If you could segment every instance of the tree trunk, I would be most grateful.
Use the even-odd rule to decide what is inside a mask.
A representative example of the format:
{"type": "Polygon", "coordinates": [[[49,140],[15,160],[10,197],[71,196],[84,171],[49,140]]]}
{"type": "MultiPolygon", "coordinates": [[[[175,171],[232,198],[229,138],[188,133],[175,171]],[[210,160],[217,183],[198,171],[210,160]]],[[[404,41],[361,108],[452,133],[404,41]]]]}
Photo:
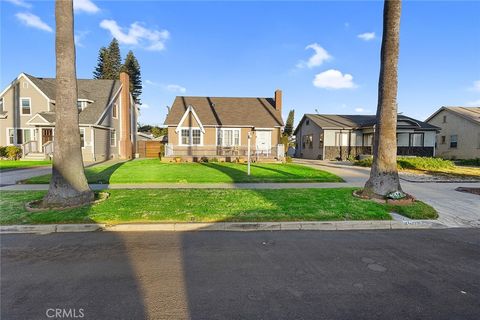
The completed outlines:
{"type": "Polygon", "coordinates": [[[89,186],[85,176],[81,150],[78,112],[77,105],[77,86],[75,56],[74,35],[73,0],[57,0],[55,7],[56,29],[56,103],[55,107],[56,119],[54,142],[54,153],[52,173],[48,194],[43,198],[43,207],[62,207],[79,205],[89,203],[94,199],[94,195],[89,186]]]}
{"type": "Polygon", "coordinates": [[[385,0],[384,5],[383,28],[383,32],[381,52],[381,64],[379,80],[377,114],[376,113],[377,122],[374,135],[373,161],[369,180],[366,182],[363,194],[371,196],[378,195],[383,196],[396,191],[401,191],[396,162],[397,154],[396,132],[397,120],[397,95],[398,73],[399,39],[401,7],[401,0],[385,0]]]}

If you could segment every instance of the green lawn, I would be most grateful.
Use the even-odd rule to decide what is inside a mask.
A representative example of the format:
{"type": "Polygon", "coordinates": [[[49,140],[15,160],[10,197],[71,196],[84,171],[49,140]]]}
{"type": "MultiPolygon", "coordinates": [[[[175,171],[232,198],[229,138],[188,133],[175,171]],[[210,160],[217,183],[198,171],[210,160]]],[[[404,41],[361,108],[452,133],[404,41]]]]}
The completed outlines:
{"type": "Polygon", "coordinates": [[[13,169],[26,168],[38,166],[42,166],[51,165],[51,161],[22,161],[16,160],[18,161],[12,160],[0,160],[0,171],[9,170],[13,169]]]}
{"type": "MultiPolygon", "coordinates": [[[[252,164],[250,177],[247,173],[247,165],[232,163],[163,163],[156,159],[144,159],[112,164],[101,164],[85,169],[89,183],[205,183],[255,182],[341,182],[342,178],[327,172],[296,164],[274,164],[270,163],[252,164]]],[[[29,179],[26,183],[49,183],[50,175],[29,179]]]]}
{"type": "Polygon", "coordinates": [[[352,196],[353,188],[339,188],[335,189],[262,189],[258,190],[246,189],[151,189],[109,190],[110,198],[96,205],[64,211],[29,212],[24,209],[24,202],[40,199],[46,191],[33,191],[1,192],[0,197],[0,224],[85,223],[93,222],[104,223],[143,222],[192,222],[235,221],[312,221],[345,220],[390,220],[389,212],[394,211],[415,218],[437,218],[436,212],[433,208],[421,202],[416,202],[410,206],[396,207],[359,199],[352,196]]]}

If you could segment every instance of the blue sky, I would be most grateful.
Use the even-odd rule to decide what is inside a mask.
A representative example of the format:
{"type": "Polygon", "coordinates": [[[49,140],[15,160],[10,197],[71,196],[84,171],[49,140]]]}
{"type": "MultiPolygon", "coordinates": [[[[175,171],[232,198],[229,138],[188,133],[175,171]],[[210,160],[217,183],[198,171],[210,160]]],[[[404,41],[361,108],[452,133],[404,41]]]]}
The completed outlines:
{"type": "MultiPolygon", "coordinates": [[[[295,109],[297,122],[304,113],[374,114],[376,109],[383,3],[378,1],[332,2],[321,1],[299,2],[249,1],[243,2],[221,1],[217,2],[113,1],[76,0],[75,27],[77,42],[77,73],[79,78],[90,78],[96,63],[99,48],[108,44],[115,34],[120,42],[123,57],[131,48],[141,64],[144,83],[143,105],[140,123],[163,124],[167,105],[172,105],[175,95],[226,96],[272,96],[277,87],[284,91],[284,116],[291,109],[295,109]]],[[[480,2],[432,2],[406,1],[403,5],[401,28],[401,44],[399,68],[399,112],[423,120],[442,105],[480,105],[480,2]]],[[[47,77],[55,77],[54,42],[54,1],[0,0],[1,82],[2,89],[21,72],[47,77]]]]}

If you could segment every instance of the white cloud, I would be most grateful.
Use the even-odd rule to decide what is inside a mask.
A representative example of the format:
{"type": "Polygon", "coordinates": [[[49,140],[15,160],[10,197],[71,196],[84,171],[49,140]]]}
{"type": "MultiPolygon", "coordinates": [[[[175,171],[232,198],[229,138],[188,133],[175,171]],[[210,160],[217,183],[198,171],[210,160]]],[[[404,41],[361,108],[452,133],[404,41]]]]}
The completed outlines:
{"type": "Polygon", "coordinates": [[[150,107],[150,105],[146,103],[142,103],[140,106],[141,109],[149,109],[150,107]]]}
{"type": "Polygon", "coordinates": [[[120,27],[115,20],[103,20],[99,25],[103,28],[110,31],[111,35],[117,39],[119,43],[124,44],[141,47],[147,50],[156,51],[161,51],[165,49],[165,41],[170,38],[170,33],[166,30],[147,29],[137,22],[132,23],[128,29],[128,32],[124,32],[123,28],[120,27]]]}
{"type": "Polygon", "coordinates": [[[30,13],[17,13],[16,16],[21,22],[27,26],[35,28],[49,32],[53,32],[53,29],[47,24],[40,19],[40,17],[30,13]]]}
{"type": "Polygon", "coordinates": [[[358,107],[353,110],[357,113],[370,113],[370,110],[367,110],[361,107],[358,107]]]}
{"type": "Polygon", "coordinates": [[[480,93],[480,80],[477,80],[473,82],[473,86],[469,89],[472,91],[479,91],[480,93]]]}
{"type": "Polygon", "coordinates": [[[145,79],[145,84],[148,85],[162,88],[164,90],[172,92],[180,93],[184,93],[188,90],[184,87],[176,84],[170,84],[166,85],[152,81],[147,79],[146,81],[145,79]]]}
{"type": "Polygon", "coordinates": [[[26,8],[32,8],[32,5],[23,0],[6,0],[9,2],[17,6],[23,7],[26,8]]]}
{"type": "Polygon", "coordinates": [[[315,51],[314,55],[310,57],[308,61],[300,61],[297,65],[298,68],[311,68],[322,65],[324,62],[332,59],[332,56],[322,47],[317,43],[315,43],[308,45],[305,49],[305,50],[312,49],[315,51]]]}
{"type": "Polygon", "coordinates": [[[166,86],[166,88],[167,90],[173,92],[184,93],[186,92],[186,88],[179,85],[174,84],[170,84],[166,86]]]}
{"type": "Polygon", "coordinates": [[[314,86],[319,88],[332,89],[348,89],[358,87],[353,81],[353,76],[349,74],[342,74],[339,70],[331,69],[326,71],[325,71],[316,75],[313,81],[314,86]]]}
{"type": "Polygon", "coordinates": [[[357,37],[365,41],[367,41],[374,40],[376,37],[375,32],[367,32],[365,33],[364,33],[357,35],[357,37]]]}
{"type": "Polygon", "coordinates": [[[100,11],[99,7],[94,4],[91,0],[74,0],[73,5],[75,11],[77,12],[81,12],[81,11],[89,13],[96,13],[100,11]]]}
{"type": "Polygon", "coordinates": [[[468,102],[467,101],[467,105],[470,106],[480,106],[480,99],[477,100],[468,102]]]}

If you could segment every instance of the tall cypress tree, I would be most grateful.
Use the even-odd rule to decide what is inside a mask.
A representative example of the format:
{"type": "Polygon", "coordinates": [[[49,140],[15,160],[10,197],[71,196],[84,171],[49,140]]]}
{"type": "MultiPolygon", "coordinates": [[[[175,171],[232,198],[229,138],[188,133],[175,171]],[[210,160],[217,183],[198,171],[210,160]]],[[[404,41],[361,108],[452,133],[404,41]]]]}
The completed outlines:
{"type": "Polygon", "coordinates": [[[103,77],[100,79],[109,79],[114,80],[119,79],[119,74],[121,70],[122,66],[120,50],[118,42],[114,37],[106,50],[104,54],[104,58],[102,71],[103,77]]]}
{"type": "Polygon", "coordinates": [[[140,96],[142,92],[142,84],[140,66],[137,60],[132,51],[129,51],[125,59],[124,66],[123,64],[122,70],[128,73],[130,77],[130,90],[136,102],[136,103],[140,103],[140,96]]]}
{"type": "Polygon", "coordinates": [[[105,79],[104,68],[105,70],[105,64],[108,59],[108,52],[106,48],[105,47],[101,47],[99,51],[99,53],[97,61],[97,65],[93,73],[94,80],[95,79],[105,79]]]}
{"type": "Polygon", "coordinates": [[[290,110],[289,114],[288,115],[284,130],[284,134],[288,135],[286,136],[291,136],[293,132],[294,118],[294,110],[290,110]]]}

